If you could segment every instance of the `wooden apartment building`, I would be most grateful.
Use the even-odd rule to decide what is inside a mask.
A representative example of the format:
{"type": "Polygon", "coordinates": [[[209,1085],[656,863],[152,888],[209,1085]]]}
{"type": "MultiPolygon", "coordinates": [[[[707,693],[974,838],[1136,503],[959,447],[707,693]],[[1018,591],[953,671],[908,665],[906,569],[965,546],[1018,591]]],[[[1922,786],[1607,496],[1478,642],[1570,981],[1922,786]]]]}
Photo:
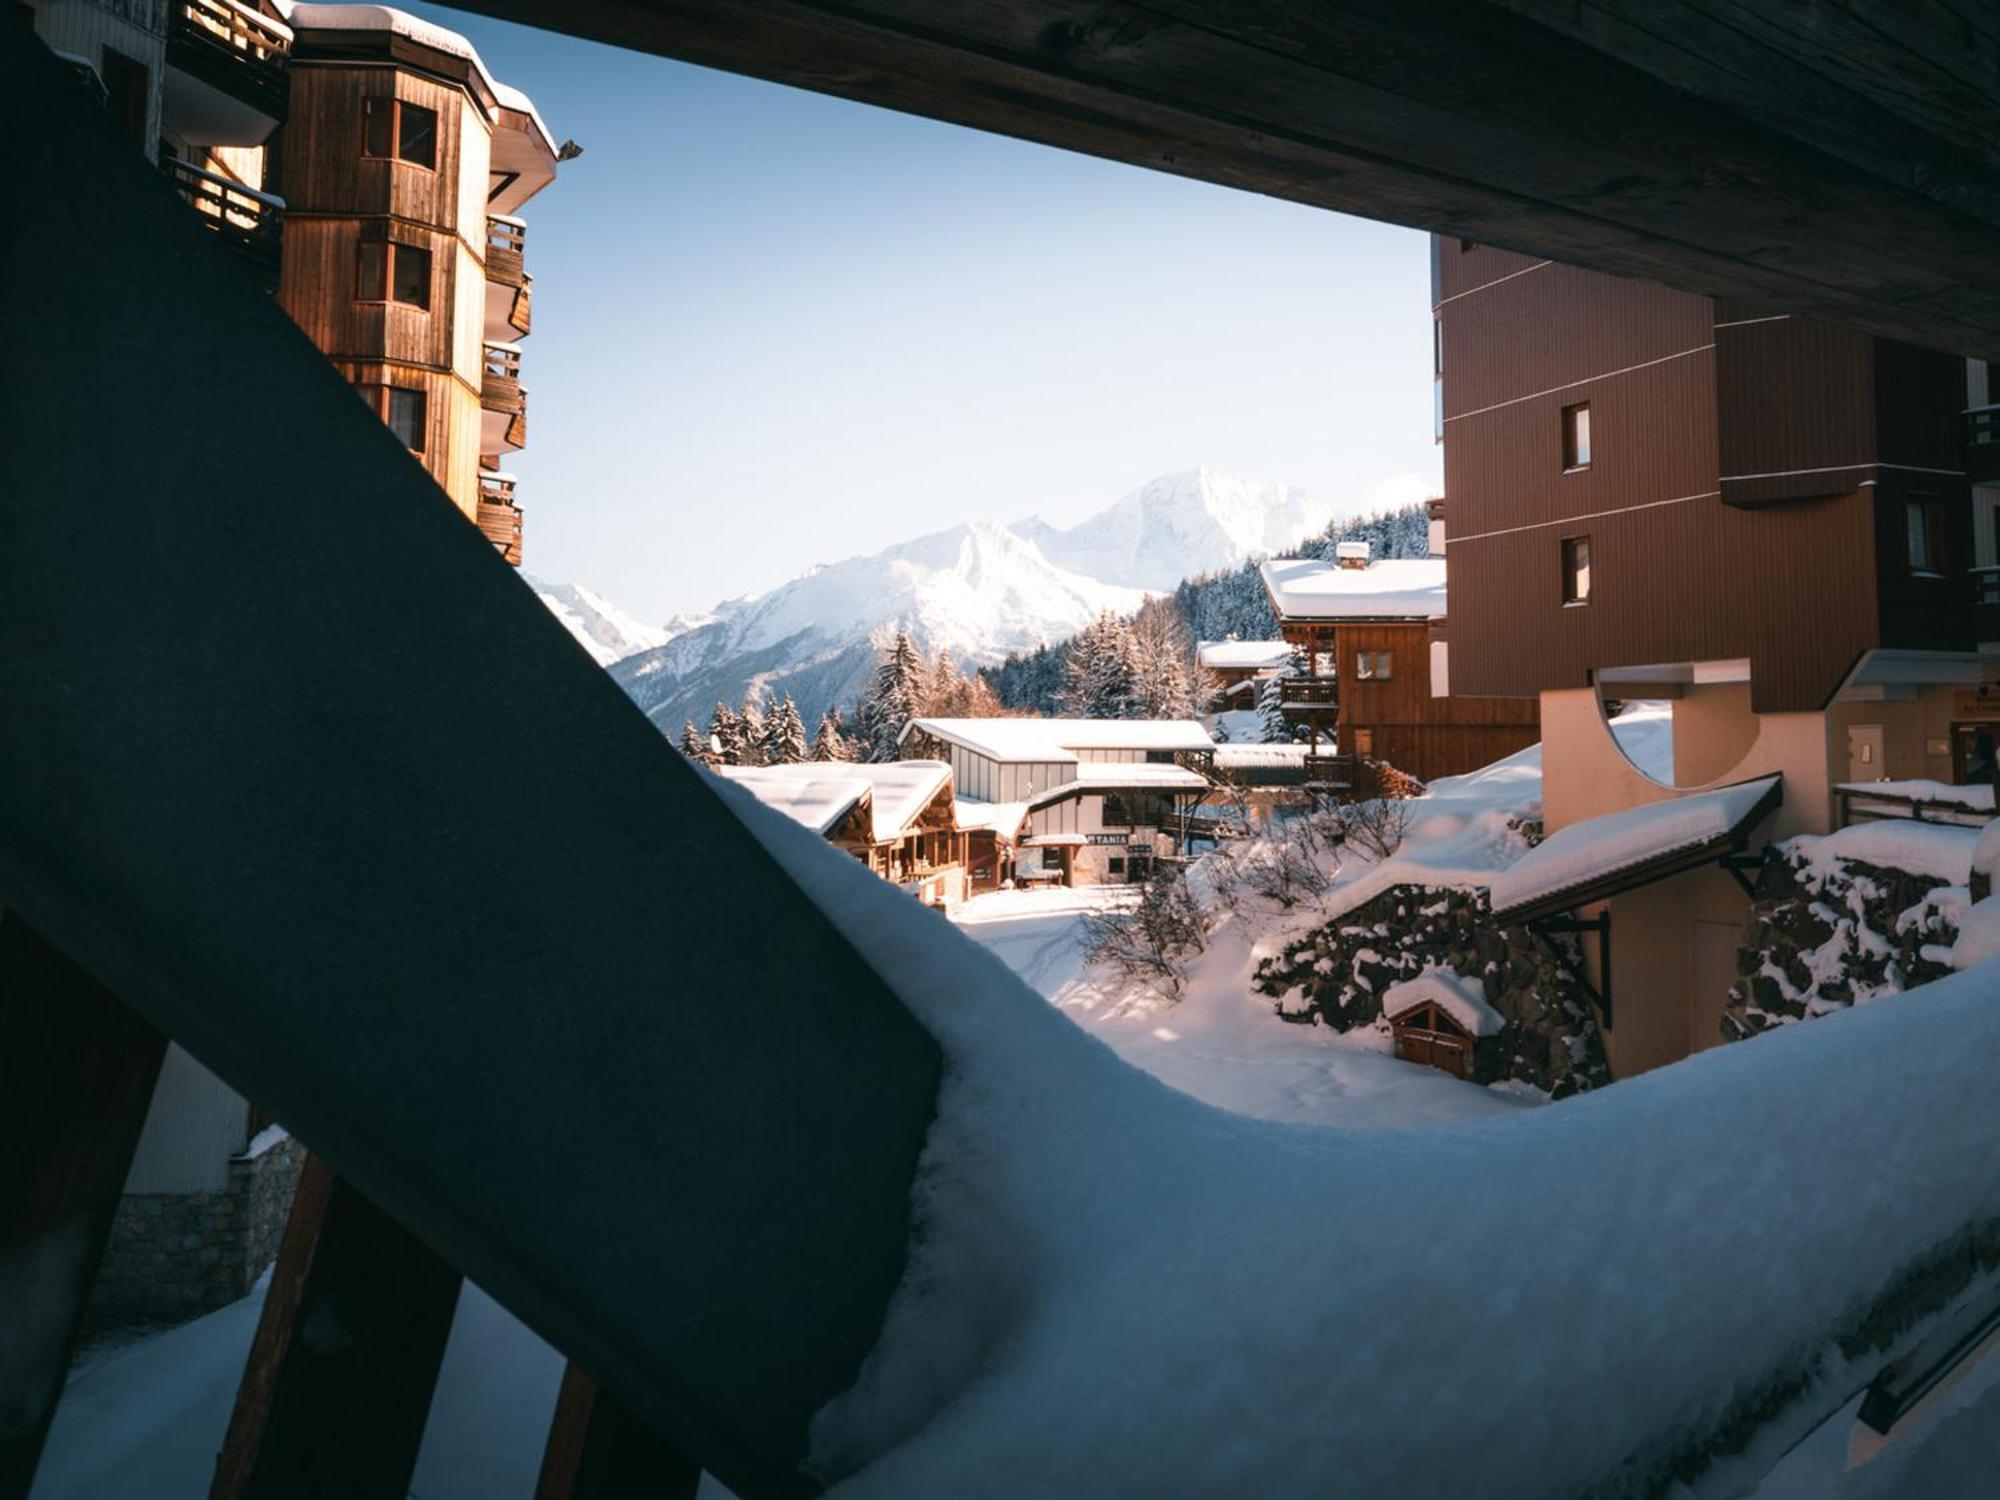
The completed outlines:
{"type": "MultiPolygon", "coordinates": [[[[1451,692],[1540,700],[1549,833],[1694,791],[1779,780],[1735,844],[1829,828],[1841,783],[1989,777],[2000,713],[2000,486],[1986,366],[1763,307],[1703,297],[1441,237],[1431,242],[1450,617],[1438,634],[1451,692]],[[1620,752],[1602,714],[1607,699],[1668,698],[1673,712],[1673,785],[1650,780],[1620,752]]],[[[1716,1043],[1747,898],[1730,871],[1711,860],[1695,870],[1641,867],[1569,904],[1562,920],[1608,921],[1608,939],[1591,956],[1616,970],[1612,1064],[1626,1074],[1716,1043]]]]}
{"type": "Polygon", "coordinates": [[[1471,771],[1532,744],[1539,736],[1533,699],[1448,695],[1443,655],[1433,647],[1432,631],[1446,613],[1446,568],[1442,559],[1372,559],[1368,542],[1339,542],[1335,561],[1279,558],[1262,565],[1263,582],[1283,634],[1305,665],[1304,673],[1280,678],[1280,702],[1287,720],[1303,728],[1309,748],[1305,771],[1306,782],[1345,792],[1364,788],[1360,762],[1380,761],[1421,782],[1471,771]]]}

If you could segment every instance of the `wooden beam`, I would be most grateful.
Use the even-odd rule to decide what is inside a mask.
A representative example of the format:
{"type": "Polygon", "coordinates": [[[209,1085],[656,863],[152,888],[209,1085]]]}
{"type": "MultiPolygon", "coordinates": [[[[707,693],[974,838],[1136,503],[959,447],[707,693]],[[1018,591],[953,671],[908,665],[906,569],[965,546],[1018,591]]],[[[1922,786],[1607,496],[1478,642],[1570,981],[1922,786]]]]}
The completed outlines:
{"type": "Polygon", "coordinates": [[[534,1500],[623,1500],[640,1495],[652,1500],[695,1500],[702,1470],[573,1362],[565,1369],[534,1500]]]}
{"type": "Polygon", "coordinates": [[[211,1500],[401,1500],[407,1496],[462,1282],[458,1272],[313,1155],[305,1164],[210,1492],[211,1500]]]}
{"type": "Polygon", "coordinates": [[[1346,0],[1335,6],[1270,0],[711,0],[465,0],[468,9],[1129,163],[1707,293],[1763,301],[1911,341],[1982,356],[2000,349],[2000,287],[1986,270],[2000,217],[2000,21],[1982,7],[1943,3],[1888,7],[1815,0],[1772,6],[1741,0],[1658,0],[1614,6],[1533,0],[1346,0]]]}
{"type": "Polygon", "coordinates": [[[17,914],[0,909],[0,1500],[22,1500],[28,1493],[69,1366],[73,1344],[140,1134],[166,1047],[166,1039],[39,936],[17,914]]]}

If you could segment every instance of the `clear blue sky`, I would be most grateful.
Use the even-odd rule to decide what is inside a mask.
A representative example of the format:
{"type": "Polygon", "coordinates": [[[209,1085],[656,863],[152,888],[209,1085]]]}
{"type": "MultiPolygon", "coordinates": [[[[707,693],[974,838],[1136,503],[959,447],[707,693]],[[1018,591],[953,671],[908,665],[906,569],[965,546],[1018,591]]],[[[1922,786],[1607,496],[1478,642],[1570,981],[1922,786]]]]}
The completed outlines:
{"type": "Polygon", "coordinates": [[[530,445],[508,463],[521,477],[529,570],[549,579],[582,581],[647,620],[774,586],[805,568],[970,519],[1079,519],[1154,476],[1200,465],[1291,484],[1356,507],[1396,475],[1433,481],[1427,260],[1422,236],[1407,231],[433,7],[409,7],[470,37],[496,75],[528,92],[555,133],[586,148],[526,210],[536,329],[524,346],[530,445]]]}

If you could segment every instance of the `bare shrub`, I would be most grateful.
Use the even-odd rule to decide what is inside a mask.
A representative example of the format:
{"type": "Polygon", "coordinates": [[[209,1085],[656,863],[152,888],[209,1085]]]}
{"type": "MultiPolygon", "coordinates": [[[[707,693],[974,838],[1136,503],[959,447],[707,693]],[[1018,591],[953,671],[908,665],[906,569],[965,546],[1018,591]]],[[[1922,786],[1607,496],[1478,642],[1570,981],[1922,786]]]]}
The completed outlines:
{"type": "Polygon", "coordinates": [[[1207,918],[1180,870],[1168,870],[1154,876],[1142,888],[1133,906],[1089,912],[1083,919],[1083,950],[1088,962],[1105,964],[1177,1001],[1186,982],[1188,961],[1205,948],[1207,940],[1207,918]]]}
{"type": "Polygon", "coordinates": [[[1242,888],[1286,909],[1325,893],[1338,866],[1337,849],[1345,834],[1337,818],[1320,812],[1272,826],[1268,836],[1246,851],[1240,862],[1242,888]]]}
{"type": "Polygon", "coordinates": [[[1406,835],[1412,816],[1410,802],[1401,799],[1381,798],[1344,804],[1338,810],[1338,817],[1346,840],[1376,860],[1386,859],[1396,852],[1406,835]]]}

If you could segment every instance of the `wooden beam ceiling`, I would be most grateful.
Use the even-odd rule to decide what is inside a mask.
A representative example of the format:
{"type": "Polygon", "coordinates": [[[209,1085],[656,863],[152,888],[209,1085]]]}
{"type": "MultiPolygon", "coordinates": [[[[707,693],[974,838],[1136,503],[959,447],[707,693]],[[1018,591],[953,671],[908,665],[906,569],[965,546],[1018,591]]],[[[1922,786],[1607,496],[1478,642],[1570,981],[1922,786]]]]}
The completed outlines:
{"type": "Polygon", "coordinates": [[[2000,277],[1992,272],[2000,212],[2000,16],[1974,0],[1882,5],[1859,0],[1633,0],[1613,6],[1582,0],[1143,0],[563,0],[460,0],[469,10],[1148,167],[1708,293],[1769,303],[1941,348],[2000,353],[2000,277]]]}

